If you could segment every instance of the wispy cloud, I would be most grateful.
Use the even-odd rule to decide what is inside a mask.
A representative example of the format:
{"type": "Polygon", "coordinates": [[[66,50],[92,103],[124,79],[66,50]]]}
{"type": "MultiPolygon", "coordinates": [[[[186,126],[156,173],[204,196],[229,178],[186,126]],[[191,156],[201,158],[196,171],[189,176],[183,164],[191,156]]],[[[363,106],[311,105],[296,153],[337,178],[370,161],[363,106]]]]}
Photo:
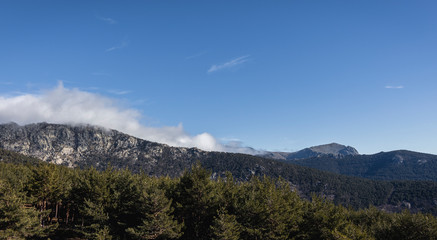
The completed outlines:
{"type": "Polygon", "coordinates": [[[233,68],[246,62],[249,60],[249,55],[244,55],[246,56],[242,56],[229,61],[222,64],[217,65],[213,65],[209,68],[207,72],[210,73],[225,69],[233,68]]]}
{"type": "Polygon", "coordinates": [[[113,19],[108,17],[96,16],[96,18],[100,20],[110,24],[114,24],[118,23],[117,21],[113,19]]]}
{"type": "Polygon", "coordinates": [[[225,142],[242,142],[241,139],[232,137],[224,137],[219,139],[222,141],[225,142]]]}
{"type": "Polygon", "coordinates": [[[129,45],[129,41],[125,40],[123,40],[120,44],[109,48],[104,51],[106,52],[110,52],[115,50],[122,49],[128,46],[129,45]]]}
{"type": "Polygon", "coordinates": [[[386,89],[402,89],[405,87],[401,85],[399,86],[385,86],[386,89]]]}
{"type": "Polygon", "coordinates": [[[121,90],[108,90],[109,93],[117,95],[125,95],[131,93],[131,91],[121,90]]]}
{"type": "Polygon", "coordinates": [[[14,83],[12,82],[0,82],[0,85],[11,85],[14,83]]]}
{"type": "Polygon", "coordinates": [[[163,143],[173,146],[188,147],[195,147],[209,151],[222,151],[235,152],[254,153],[256,150],[241,146],[241,143],[233,143],[222,144],[210,134],[206,132],[196,135],[192,135],[186,132],[181,124],[174,126],[152,127],[142,124],[140,120],[148,119],[137,110],[132,108],[127,108],[116,99],[106,97],[89,91],[85,91],[74,88],[73,89],[65,88],[61,81],[56,88],[38,93],[34,94],[30,93],[23,93],[12,96],[0,95],[0,123],[16,122],[19,124],[27,124],[31,123],[44,122],[66,124],[90,124],[116,130],[141,138],[151,141],[163,143]]]}
{"type": "Polygon", "coordinates": [[[200,52],[196,54],[186,57],[185,60],[189,60],[200,57],[206,54],[208,52],[204,51],[202,52],[200,52]]]}

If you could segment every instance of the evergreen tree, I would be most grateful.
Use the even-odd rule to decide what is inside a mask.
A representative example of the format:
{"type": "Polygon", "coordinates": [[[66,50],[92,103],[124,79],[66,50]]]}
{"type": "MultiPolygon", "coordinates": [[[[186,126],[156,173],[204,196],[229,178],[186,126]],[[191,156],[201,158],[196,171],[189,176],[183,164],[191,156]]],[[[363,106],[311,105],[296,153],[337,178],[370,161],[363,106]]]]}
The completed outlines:
{"type": "Polygon", "coordinates": [[[307,203],[304,211],[302,225],[301,223],[298,239],[325,239],[329,240],[344,239],[365,240],[373,238],[359,227],[353,224],[353,223],[348,217],[348,210],[340,206],[336,206],[332,203],[322,198],[313,195],[312,203],[307,203]]]}
{"type": "Polygon", "coordinates": [[[388,240],[402,239],[407,240],[433,240],[437,239],[437,222],[436,218],[429,215],[419,214],[413,214],[407,211],[403,211],[402,213],[392,214],[391,224],[380,230],[377,234],[380,240],[384,238],[388,240]]]}
{"type": "Polygon", "coordinates": [[[243,226],[242,239],[290,239],[296,232],[301,219],[301,212],[302,204],[296,193],[292,192],[288,183],[281,180],[276,182],[271,179],[266,177],[261,180],[255,177],[250,182],[243,185],[239,201],[238,214],[238,220],[243,226]]]}
{"type": "Polygon", "coordinates": [[[88,218],[88,224],[83,227],[83,234],[87,237],[93,239],[97,239],[101,240],[112,239],[112,237],[109,231],[110,230],[108,222],[109,220],[109,216],[101,202],[94,202],[90,200],[85,200],[85,205],[83,210],[83,214],[88,218]]]}
{"type": "Polygon", "coordinates": [[[74,194],[72,195],[73,209],[80,219],[78,227],[78,232],[91,239],[101,238],[103,236],[109,239],[109,234],[106,232],[110,229],[109,224],[109,215],[107,211],[111,196],[108,185],[112,184],[107,181],[103,173],[98,172],[95,168],[91,168],[84,171],[80,171],[75,178],[72,190],[74,194]]]}
{"type": "Polygon", "coordinates": [[[13,190],[5,183],[0,180],[0,239],[25,239],[29,237],[40,237],[45,236],[45,232],[52,229],[45,229],[40,226],[39,216],[39,212],[32,207],[26,207],[23,201],[23,195],[13,190]]]}
{"type": "Polygon", "coordinates": [[[392,214],[388,213],[380,210],[375,207],[369,207],[368,209],[357,211],[349,210],[349,217],[354,224],[363,228],[367,232],[371,235],[375,237],[375,239],[391,239],[391,233],[387,230],[391,228],[394,219],[392,214]]]}
{"type": "Polygon", "coordinates": [[[138,239],[174,239],[181,236],[181,232],[182,224],[180,224],[175,220],[171,214],[173,211],[171,207],[171,201],[165,195],[165,191],[158,186],[159,180],[150,178],[148,179],[143,179],[142,185],[143,185],[141,198],[140,199],[141,204],[137,210],[137,214],[142,216],[142,223],[138,226],[125,230],[132,236],[138,239]]]}
{"type": "Polygon", "coordinates": [[[116,240],[135,239],[240,239],[244,240],[261,239],[294,239],[298,240],[321,239],[393,240],[398,239],[437,239],[437,220],[435,216],[418,213],[414,214],[409,212],[395,213],[384,212],[374,207],[359,211],[345,208],[325,199],[314,196],[311,202],[299,198],[287,181],[253,177],[250,181],[236,182],[229,172],[226,177],[211,181],[211,173],[197,164],[179,178],[162,177],[158,178],[133,174],[127,170],[115,170],[110,168],[102,172],[92,168],[87,170],[74,169],[48,164],[22,165],[0,163],[0,239],[39,239],[49,237],[53,239],[77,238],[86,239],[112,239],[116,240]]]}
{"type": "Polygon", "coordinates": [[[180,239],[196,239],[200,240],[205,239],[211,239],[211,233],[210,226],[211,226],[218,207],[218,199],[216,190],[213,183],[210,179],[211,173],[200,166],[200,163],[198,163],[192,167],[191,171],[186,171],[180,179],[173,194],[175,200],[174,204],[175,208],[175,214],[179,222],[184,223],[184,227],[183,230],[184,234],[180,239]]]}
{"type": "Polygon", "coordinates": [[[106,199],[106,211],[109,215],[109,219],[108,223],[112,234],[123,239],[126,237],[126,230],[127,228],[141,224],[141,215],[140,210],[143,204],[141,200],[142,194],[141,186],[137,175],[133,175],[128,169],[120,170],[108,169],[103,173],[107,186],[110,195],[108,199],[106,199]]]}
{"type": "Polygon", "coordinates": [[[219,177],[215,183],[214,183],[217,196],[217,200],[221,208],[224,208],[225,211],[230,214],[233,215],[237,212],[239,195],[241,194],[241,189],[240,191],[241,186],[237,183],[235,181],[231,173],[226,171],[225,178],[219,177]]]}
{"type": "Polygon", "coordinates": [[[41,216],[40,221],[42,226],[43,226],[53,221],[58,222],[59,207],[62,203],[62,199],[65,199],[71,187],[71,181],[66,171],[60,171],[63,167],[52,164],[42,164],[37,167],[32,168],[32,173],[28,180],[27,187],[26,189],[29,195],[33,198],[35,206],[39,209],[41,213],[45,212],[49,212],[49,214],[40,214],[41,216]]]}
{"type": "Polygon", "coordinates": [[[241,226],[236,220],[236,216],[228,214],[225,208],[220,208],[222,209],[218,210],[217,215],[214,219],[213,224],[211,227],[212,232],[213,236],[213,240],[240,240],[241,226]]]}

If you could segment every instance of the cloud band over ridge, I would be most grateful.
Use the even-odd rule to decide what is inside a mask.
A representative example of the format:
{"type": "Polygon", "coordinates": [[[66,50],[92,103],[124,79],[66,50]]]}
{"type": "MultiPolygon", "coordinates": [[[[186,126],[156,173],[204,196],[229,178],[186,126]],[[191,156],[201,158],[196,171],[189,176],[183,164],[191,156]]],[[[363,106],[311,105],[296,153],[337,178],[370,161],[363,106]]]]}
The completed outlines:
{"type": "Polygon", "coordinates": [[[177,126],[151,127],[145,126],[140,123],[141,114],[138,110],[132,109],[125,109],[118,106],[116,100],[93,93],[82,91],[75,88],[71,89],[65,88],[61,82],[57,87],[51,90],[45,91],[40,94],[23,94],[11,97],[0,96],[0,123],[15,122],[22,125],[25,124],[44,122],[64,124],[89,124],[117,130],[146,140],[167,144],[171,146],[184,147],[196,147],[203,150],[213,151],[239,152],[252,154],[256,152],[252,149],[239,146],[229,145],[223,144],[219,142],[209,133],[203,133],[193,136],[185,132],[181,123],[177,126]]]}

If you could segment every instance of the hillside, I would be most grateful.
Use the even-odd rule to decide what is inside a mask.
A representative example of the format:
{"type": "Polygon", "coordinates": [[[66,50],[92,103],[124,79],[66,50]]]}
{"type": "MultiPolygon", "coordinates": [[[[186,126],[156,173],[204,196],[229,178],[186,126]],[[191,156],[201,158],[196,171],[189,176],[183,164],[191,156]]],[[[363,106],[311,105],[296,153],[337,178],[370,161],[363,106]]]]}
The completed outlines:
{"type": "Polygon", "coordinates": [[[292,163],[335,173],[346,175],[355,176],[373,179],[386,180],[426,180],[437,181],[437,155],[427,154],[403,150],[398,151],[384,152],[371,155],[351,155],[340,158],[329,156],[316,157],[291,161],[292,163]]]}
{"type": "Polygon", "coordinates": [[[192,148],[178,148],[143,140],[112,130],[107,130],[91,126],[73,126],[42,123],[23,126],[12,124],[0,125],[0,147],[5,149],[40,158],[45,161],[73,167],[85,168],[93,166],[99,169],[104,169],[109,165],[118,168],[128,168],[135,172],[142,172],[150,175],[163,176],[161,175],[180,176],[184,170],[190,168],[197,160],[206,168],[211,170],[214,178],[220,175],[224,175],[226,171],[230,171],[238,181],[245,181],[255,175],[259,176],[266,175],[276,178],[281,177],[290,183],[302,197],[309,198],[312,193],[317,193],[324,196],[338,204],[348,205],[359,208],[375,205],[395,211],[405,208],[409,208],[414,211],[421,211],[437,213],[434,202],[437,198],[437,183],[431,182],[401,181],[396,182],[374,181],[366,179],[344,176],[296,165],[249,155],[217,152],[207,152],[192,148]]]}
{"type": "Polygon", "coordinates": [[[43,123],[20,126],[14,123],[9,124],[0,125],[0,148],[17,152],[26,155],[35,157],[47,162],[59,164],[71,167],[86,167],[93,166],[99,169],[105,169],[109,162],[115,167],[123,168],[128,167],[133,171],[143,171],[153,174],[168,174],[172,176],[178,175],[186,168],[190,166],[197,159],[203,158],[208,153],[194,148],[177,148],[140,139],[112,130],[86,125],[76,126],[52,124],[43,123]],[[165,172],[158,170],[165,167],[165,172]]]}
{"type": "Polygon", "coordinates": [[[259,156],[280,160],[287,161],[291,161],[299,159],[305,159],[315,157],[319,157],[330,156],[336,158],[341,158],[347,156],[351,156],[359,155],[358,151],[354,148],[350,146],[347,146],[335,143],[328,144],[315,146],[303,149],[299,151],[295,152],[267,152],[259,156]]]}

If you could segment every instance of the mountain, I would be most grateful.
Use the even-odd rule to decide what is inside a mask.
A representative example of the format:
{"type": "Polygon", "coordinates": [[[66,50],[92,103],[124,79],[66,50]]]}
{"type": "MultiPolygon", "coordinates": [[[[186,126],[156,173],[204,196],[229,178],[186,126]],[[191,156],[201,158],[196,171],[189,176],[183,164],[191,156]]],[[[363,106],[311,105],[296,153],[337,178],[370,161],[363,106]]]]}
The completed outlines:
{"type": "Polygon", "coordinates": [[[331,156],[336,158],[340,158],[351,155],[355,156],[360,154],[358,152],[355,148],[335,143],[331,143],[329,144],[321,145],[303,149],[299,151],[295,152],[267,152],[260,155],[260,156],[274,159],[286,161],[290,161],[300,159],[304,159],[308,158],[317,157],[331,156]]]}
{"type": "Polygon", "coordinates": [[[86,167],[93,166],[99,169],[103,169],[107,167],[109,162],[114,167],[121,168],[128,167],[133,171],[143,171],[153,174],[168,174],[172,176],[179,175],[184,169],[189,167],[197,159],[204,158],[207,152],[194,148],[177,148],[136,138],[117,131],[88,125],[78,125],[76,126],[42,123],[20,126],[14,123],[0,125],[0,148],[13,151],[38,158],[44,161],[74,167],[86,167]]]}
{"type": "Polygon", "coordinates": [[[292,163],[300,165],[340,174],[382,180],[428,180],[437,181],[437,155],[428,154],[402,150],[385,152],[369,155],[350,155],[340,158],[332,156],[325,156],[294,160],[292,163]]]}
{"type": "MultiPolygon", "coordinates": [[[[48,162],[74,167],[86,168],[91,166],[102,170],[110,166],[121,169],[128,168],[134,172],[142,172],[152,175],[180,176],[184,170],[189,168],[197,161],[212,172],[212,177],[224,176],[226,171],[230,171],[237,180],[244,181],[254,176],[269,176],[275,178],[280,177],[288,181],[293,188],[303,197],[309,198],[313,192],[330,199],[335,203],[361,208],[373,205],[386,209],[397,210],[404,208],[409,208],[413,211],[422,211],[437,214],[437,183],[420,181],[378,181],[341,175],[275,160],[242,154],[203,151],[195,148],[183,148],[173,147],[140,139],[115,131],[87,125],[74,126],[43,123],[20,126],[13,123],[0,125],[0,148],[5,149],[0,152],[0,161],[13,161],[10,151],[38,158],[48,162]]],[[[20,163],[27,160],[16,160],[20,163]]]]}
{"type": "Polygon", "coordinates": [[[400,150],[367,155],[361,155],[355,148],[335,143],[311,147],[293,153],[277,152],[267,152],[260,156],[279,160],[285,162],[339,174],[366,178],[378,180],[424,180],[437,181],[437,155],[428,154],[404,150],[400,150]]]}

